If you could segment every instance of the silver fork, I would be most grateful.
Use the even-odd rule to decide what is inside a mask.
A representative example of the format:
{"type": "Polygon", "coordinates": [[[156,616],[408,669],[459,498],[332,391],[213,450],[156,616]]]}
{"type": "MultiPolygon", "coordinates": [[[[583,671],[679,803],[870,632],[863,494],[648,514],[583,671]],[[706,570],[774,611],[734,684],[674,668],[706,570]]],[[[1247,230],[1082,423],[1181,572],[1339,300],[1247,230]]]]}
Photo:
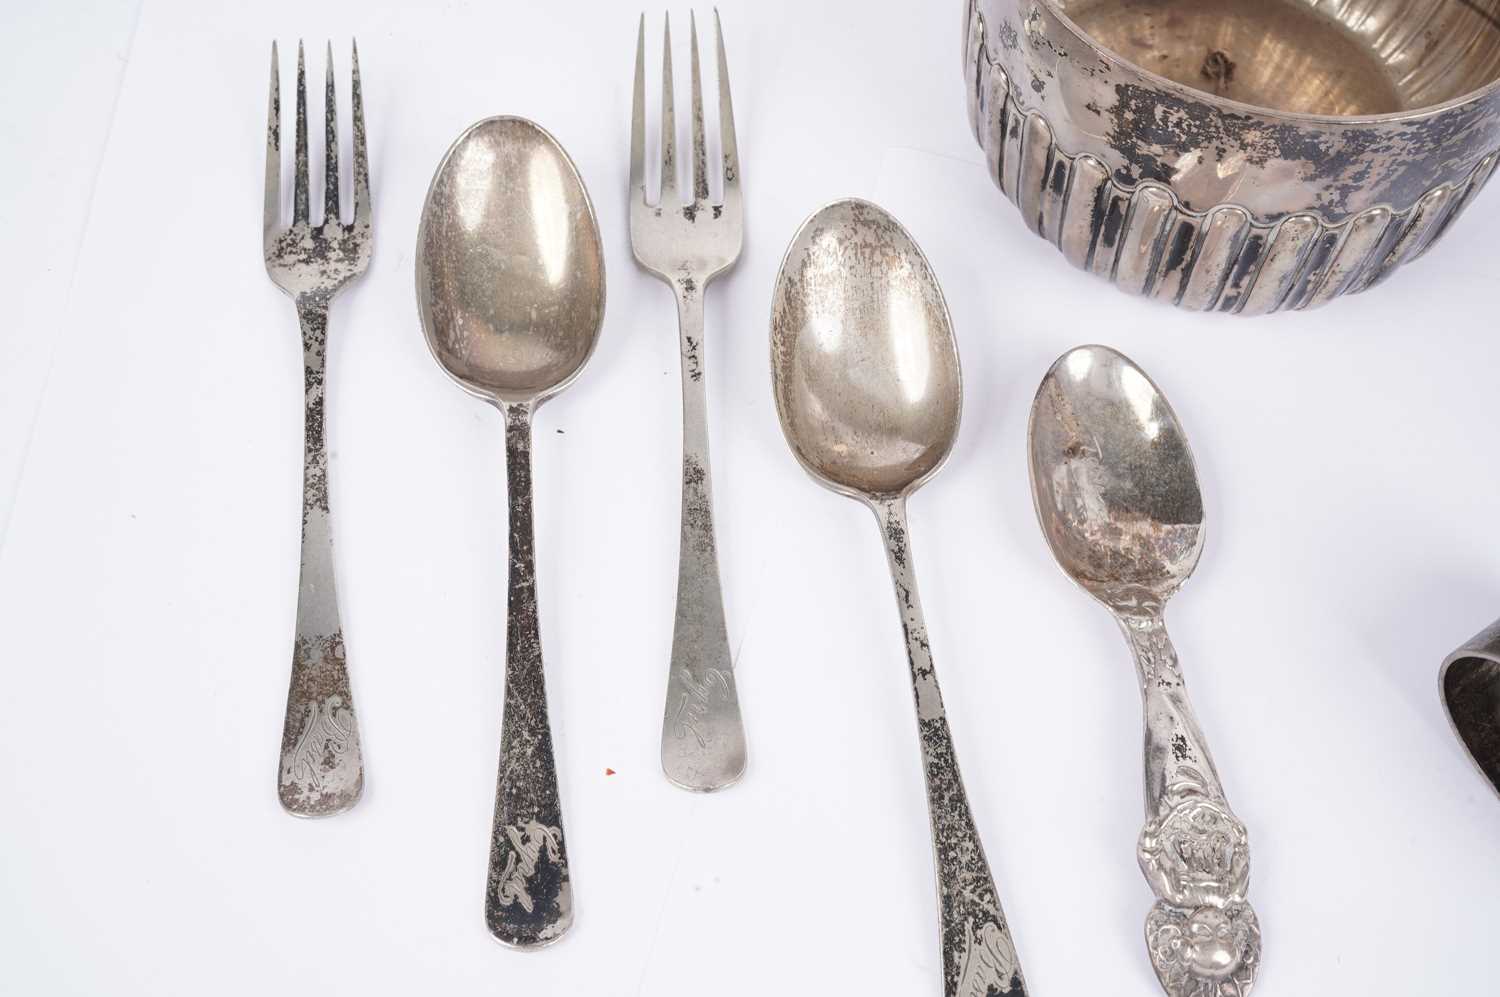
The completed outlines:
{"type": "Polygon", "coordinates": [[[344,812],[357,802],[363,790],[363,766],[335,590],[329,509],[324,407],[327,318],[331,299],[343,286],[366,271],[371,255],[372,234],[367,155],[357,48],[352,53],[353,155],[353,222],[345,226],[340,219],[338,135],[331,42],[326,77],[324,216],[321,225],[313,225],[310,216],[306,83],[302,45],[298,51],[294,197],[291,226],[282,224],[278,49],[273,41],[268,123],[263,245],[267,270],[273,282],[295,300],[304,345],[305,437],[300,580],[291,678],[282,739],[278,791],[284,809],[296,816],[326,816],[344,812]]]}
{"type": "Polygon", "coordinates": [[[645,16],[641,16],[635,67],[630,180],[630,221],[633,252],[640,265],[672,286],[678,307],[684,420],[680,549],[676,614],[661,746],[662,767],[669,781],[689,790],[708,792],[733,784],[745,770],[746,746],[725,622],[712,513],[703,332],[703,296],[708,282],[731,267],[740,255],[743,231],[740,174],[722,29],[715,10],[724,203],[710,201],[699,56],[695,18],[691,26],[692,160],[690,196],[678,199],[670,26],[664,27],[661,145],[661,195],[658,205],[647,204],[645,158],[645,16]]]}

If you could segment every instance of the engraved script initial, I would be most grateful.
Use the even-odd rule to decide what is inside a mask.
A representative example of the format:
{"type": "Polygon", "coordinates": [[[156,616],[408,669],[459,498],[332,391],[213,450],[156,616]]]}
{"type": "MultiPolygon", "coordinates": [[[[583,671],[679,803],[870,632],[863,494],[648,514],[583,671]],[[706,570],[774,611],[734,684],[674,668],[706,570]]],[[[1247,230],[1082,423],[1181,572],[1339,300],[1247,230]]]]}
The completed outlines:
{"type": "Polygon", "coordinates": [[[351,746],[354,724],[353,712],[344,707],[342,696],[333,696],[321,703],[309,704],[302,732],[296,744],[284,762],[282,784],[298,784],[320,794],[324,788],[324,774],[336,767],[338,757],[346,753],[351,746]]]}
{"type": "Polygon", "coordinates": [[[702,728],[714,699],[727,699],[732,692],[726,672],[718,669],[706,669],[701,683],[695,680],[690,670],[684,668],[677,671],[683,689],[674,718],[678,726],[677,733],[679,738],[691,733],[701,748],[707,745],[702,728]]]}
{"type": "Polygon", "coordinates": [[[1018,960],[1010,940],[995,923],[983,923],[976,937],[972,921],[965,921],[965,947],[956,997],[990,997],[993,993],[1005,994],[1011,991],[1017,972],[1018,960]]]}

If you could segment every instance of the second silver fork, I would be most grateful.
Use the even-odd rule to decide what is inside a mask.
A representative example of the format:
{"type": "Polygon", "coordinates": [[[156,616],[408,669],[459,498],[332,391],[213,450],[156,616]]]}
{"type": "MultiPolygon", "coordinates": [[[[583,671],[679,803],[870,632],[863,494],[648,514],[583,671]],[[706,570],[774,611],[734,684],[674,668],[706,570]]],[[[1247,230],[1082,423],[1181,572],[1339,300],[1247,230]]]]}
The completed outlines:
{"type": "Polygon", "coordinates": [[[701,79],[695,17],[691,28],[692,160],[688,196],[678,197],[670,26],[664,28],[661,140],[661,194],[657,205],[647,203],[645,157],[645,17],[640,20],[635,70],[629,195],[632,248],[638,263],[672,287],[678,307],[684,423],[682,475],[681,534],[675,623],[661,746],[662,767],[669,781],[690,790],[708,793],[738,781],[746,764],[745,739],[725,621],[712,510],[705,373],[703,296],[708,282],[734,265],[741,251],[743,224],[739,166],[722,29],[715,12],[723,182],[722,204],[712,203],[709,191],[701,79]]]}

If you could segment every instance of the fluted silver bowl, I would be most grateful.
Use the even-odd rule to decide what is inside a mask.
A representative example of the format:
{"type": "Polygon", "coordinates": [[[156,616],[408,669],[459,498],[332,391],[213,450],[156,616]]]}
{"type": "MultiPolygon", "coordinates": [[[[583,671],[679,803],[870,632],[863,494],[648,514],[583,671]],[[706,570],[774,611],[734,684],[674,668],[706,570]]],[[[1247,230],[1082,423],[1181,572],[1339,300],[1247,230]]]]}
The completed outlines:
{"type": "Polygon", "coordinates": [[[1373,285],[1432,246],[1495,171],[1500,148],[1500,0],[965,0],[964,72],[970,118],[992,176],[1032,230],[1057,246],[1074,265],[1108,278],[1123,289],[1192,309],[1251,314],[1312,307],[1373,285]]]}

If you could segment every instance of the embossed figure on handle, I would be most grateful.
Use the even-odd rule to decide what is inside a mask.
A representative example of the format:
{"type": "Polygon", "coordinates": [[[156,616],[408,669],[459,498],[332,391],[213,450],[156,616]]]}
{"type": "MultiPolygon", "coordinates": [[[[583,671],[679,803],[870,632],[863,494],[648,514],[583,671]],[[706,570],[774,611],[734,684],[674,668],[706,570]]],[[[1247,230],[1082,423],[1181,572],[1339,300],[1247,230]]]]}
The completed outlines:
{"type": "Polygon", "coordinates": [[[715,536],[710,472],[703,298],[708,282],[734,265],[740,253],[743,232],[740,174],[722,30],[717,30],[718,75],[723,187],[722,204],[710,199],[700,67],[695,19],[691,39],[692,138],[691,191],[679,198],[669,25],[664,31],[661,146],[661,195],[656,205],[647,204],[645,157],[645,16],[641,16],[635,67],[630,184],[630,218],[633,253],[641,266],[670,285],[677,303],[683,404],[681,530],[675,620],[661,743],[661,764],[668,779],[686,789],[705,792],[723,788],[739,780],[746,763],[746,743],[725,619],[715,536]]]}
{"type": "Polygon", "coordinates": [[[340,219],[338,136],[332,51],[329,45],[325,93],[325,170],[323,222],[311,224],[305,65],[301,45],[298,52],[295,169],[292,225],[282,226],[279,72],[276,46],[273,42],[267,147],[263,246],[268,275],[295,301],[304,346],[305,438],[300,573],[291,680],[284,721],[277,793],[284,808],[292,815],[314,817],[340,813],[355,805],[363,790],[363,766],[336,593],[330,517],[325,416],[325,379],[328,313],[333,295],[367,268],[371,256],[372,236],[368,166],[357,50],[353,52],[354,210],[352,222],[345,226],[340,219]]]}
{"type": "Polygon", "coordinates": [[[938,470],[951,450],[959,427],[962,389],[958,354],[947,309],[936,279],[920,249],[894,218],[868,201],[844,200],[828,205],[803,223],[783,260],[772,301],[771,358],[776,404],[785,438],[804,469],[829,489],[863,502],[874,512],[884,543],[906,645],[915,705],[935,862],[945,997],[1024,997],[1026,990],[1020,964],[959,772],[918,594],[906,516],[906,499],[938,470]]]}
{"type": "Polygon", "coordinates": [[[1192,457],[1176,417],[1155,385],[1128,359],[1107,347],[1081,347],[1061,357],[1044,379],[1032,408],[1029,449],[1032,490],[1044,534],[1064,571],[1113,612],[1133,654],[1143,697],[1146,822],[1137,847],[1140,867],[1157,898],[1145,924],[1148,953],[1159,980],[1170,997],[1245,997],[1253,986],[1261,955],[1260,927],[1248,900],[1249,862],[1247,831],[1230,808],[1205,739],[1190,704],[1179,663],[1162,620],[1163,607],[1196,566],[1203,545],[1203,507],[1192,457]]]}
{"type": "Polygon", "coordinates": [[[495,116],[469,127],[443,157],[429,189],[418,234],[416,265],[418,307],[428,345],[439,364],[463,389],[495,405],[504,416],[510,525],[505,685],[499,765],[484,906],[486,925],[497,941],[519,947],[538,947],[557,940],[573,922],[573,899],[546,693],[537,602],[532,493],[532,419],[539,406],[575,380],[595,348],[606,305],[603,253],[592,203],[571,159],[551,135],[529,120],[495,116]]]}

